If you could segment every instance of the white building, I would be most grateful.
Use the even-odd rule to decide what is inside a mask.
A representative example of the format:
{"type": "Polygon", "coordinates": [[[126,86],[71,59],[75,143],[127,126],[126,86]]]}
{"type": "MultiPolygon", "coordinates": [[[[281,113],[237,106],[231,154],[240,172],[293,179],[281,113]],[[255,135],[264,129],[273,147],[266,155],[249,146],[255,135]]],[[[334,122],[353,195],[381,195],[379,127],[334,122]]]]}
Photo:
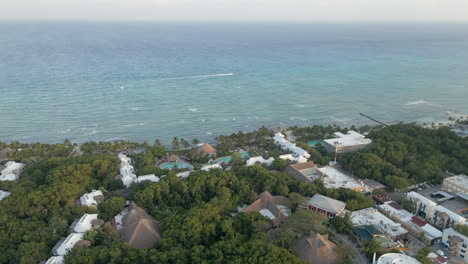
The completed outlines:
{"type": "Polygon", "coordinates": [[[160,178],[154,175],[155,174],[150,174],[148,175],[138,176],[136,180],[135,178],[135,182],[139,182],[138,183],[146,181],[157,182],[159,182],[160,178]]]}
{"type": "Polygon", "coordinates": [[[443,229],[456,225],[461,224],[465,224],[467,219],[450,210],[441,205],[437,205],[434,209],[434,212],[433,217],[431,222],[442,229],[443,229]]]}
{"type": "Polygon", "coordinates": [[[443,230],[442,241],[447,247],[447,249],[450,255],[455,256],[462,259],[466,263],[468,263],[468,253],[467,255],[468,248],[467,250],[468,244],[468,237],[458,232],[452,228],[448,228],[448,229],[443,230]]]}
{"type": "Polygon", "coordinates": [[[335,132],[334,135],[335,138],[329,139],[324,140],[323,144],[326,150],[329,152],[343,153],[349,151],[356,151],[364,148],[368,146],[372,143],[372,140],[366,139],[364,135],[351,130],[346,133],[348,134],[343,134],[339,132],[335,132]]]}
{"type": "Polygon", "coordinates": [[[361,182],[333,167],[329,166],[324,166],[326,167],[319,168],[318,171],[321,174],[325,187],[333,189],[344,188],[351,189],[360,192],[364,192],[371,191],[370,188],[366,186],[361,182]]]}
{"type": "Polygon", "coordinates": [[[422,241],[428,245],[432,245],[438,242],[441,238],[442,232],[432,226],[422,219],[401,208],[401,207],[392,201],[390,201],[385,203],[378,206],[379,211],[393,220],[401,224],[403,228],[407,230],[416,237],[420,237],[422,241]]]}
{"type": "Polygon", "coordinates": [[[98,219],[98,214],[84,214],[82,217],[76,220],[75,221],[71,226],[71,229],[76,233],[84,233],[92,229],[93,227],[93,221],[98,219]]]}
{"type": "Polygon", "coordinates": [[[296,157],[302,156],[306,158],[310,158],[310,154],[308,152],[301,148],[296,146],[297,145],[287,140],[283,134],[279,132],[278,132],[274,135],[273,140],[274,140],[276,144],[280,145],[280,147],[284,150],[288,150],[293,152],[296,157]]]}
{"type": "Polygon", "coordinates": [[[11,192],[7,192],[7,191],[0,190],[0,201],[6,198],[10,195],[11,195],[11,192]]]}
{"type": "Polygon", "coordinates": [[[178,173],[175,175],[180,178],[184,179],[190,176],[191,172],[192,171],[186,171],[178,173]]]}
{"type": "Polygon", "coordinates": [[[52,254],[56,256],[63,256],[67,255],[69,251],[71,251],[77,242],[83,239],[84,235],[84,233],[72,233],[68,235],[68,237],[60,239],[53,249],[52,254]]]}
{"type": "Polygon", "coordinates": [[[123,184],[128,188],[131,184],[137,177],[135,173],[134,168],[131,163],[131,159],[122,153],[119,153],[118,156],[121,161],[120,168],[120,173],[123,184]]]}
{"type": "Polygon", "coordinates": [[[408,199],[413,202],[413,203],[415,207],[415,214],[422,217],[426,219],[431,219],[434,215],[434,210],[437,205],[437,204],[428,198],[425,197],[415,192],[409,192],[407,195],[407,199],[408,199]]]}
{"type": "Polygon", "coordinates": [[[376,263],[377,264],[421,264],[419,261],[409,256],[403,254],[393,253],[388,253],[381,256],[376,263]]]}
{"type": "Polygon", "coordinates": [[[402,239],[407,235],[408,231],[401,226],[401,224],[395,222],[379,212],[374,208],[367,208],[361,210],[355,211],[351,213],[351,220],[355,226],[370,225],[386,235],[387,236],[394,241],[402,239]]]}
{"type": "Polygon", "coordinates": [[[45,263],[46,264],[63,264],[64,262],[64,257],[62,256],[53,256],[49,258],[45,263]]]}
{"type": "Polygon", "coordinates": [[[18,180],[22,171],[25,166],[23,163],[18,163],[14,161],[9,161],[4,165],[6,165],[6,169],[5,167],[1,172],[0,177],[0,181],[14,181],[18,180]]]}
{"type": "Polygon", "coordinates": [[[285,160],[287,160],[298,163],[302,163],[307,162],[307,158],[306,158],[302,156],[300,156],[296,157],[291,154],[287,154],[283,155],[280,155],[279,158],[285,160]]]}
{"type": "Polygon", "coordinates": [[[201,167],[201,170],[206,171],[208,171],[212,169],[223,169],[221,163],[215,163],[213,164],[208,164],[201,167]]]}
{"type": "Polygon", "coordinates": [[[89,193],[85,193],[84,195],[80,197],[80,202],[82,206],[89,206],[87,207],[97,206],[97,204],[103,200],[104,200],[104,197],[102,191],[98,190],[94,190],[89,193]]]}
{"type": "Polygon", "coordinates": [[[257,156],[255,157],[251,157],[246,161],[246,165],[249,166],[260,164],[264,164],[268,166],[269,166],[273,163],[274,159],[273,157],[268,158],[270,159],[265,159],[261,156],[257,156]]]}
{"type": "Polygon", "coordinates": [[[468,200],[468,176],[464,175],[459,175],[450,177],[444,179],[441,189],[448,192],[455,194],[466,200],[468,200]]]}

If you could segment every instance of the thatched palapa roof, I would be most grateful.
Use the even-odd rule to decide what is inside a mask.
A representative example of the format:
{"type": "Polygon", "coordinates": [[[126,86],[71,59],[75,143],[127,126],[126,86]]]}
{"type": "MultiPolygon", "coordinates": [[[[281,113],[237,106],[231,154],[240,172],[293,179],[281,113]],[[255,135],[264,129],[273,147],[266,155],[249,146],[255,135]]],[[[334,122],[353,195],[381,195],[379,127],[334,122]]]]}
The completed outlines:
{"type": "Polygon", "coordinates": [[[209,155],[216,152],[216,149],[209,144],[208,143],[204,143],[199,145],[194,149],[196,154],[199,155],[209,155]]]}
{"type": "Polygon", "coordinates": [[[144,208],[137,206],[133,201],[128,208],[129,212],[123,217],[122,224],[122,228],[119,232],[121,236],[123,241],[127,243],[133,247],[138,249],[147,248],[152,248],[156,242],[160,240],[162,232],[160,226],[160,224],[147,213],[144,208]]]}
{"type": "Polygon", "coordinates": [[[317,234],[309,238],[305,237],[300,239],[296,242],[295,249],[297,256],[307,263],[333,264],[337,263],[340,259],[336,245],[328,239],[328,235],[323,235],[317,234]]]}

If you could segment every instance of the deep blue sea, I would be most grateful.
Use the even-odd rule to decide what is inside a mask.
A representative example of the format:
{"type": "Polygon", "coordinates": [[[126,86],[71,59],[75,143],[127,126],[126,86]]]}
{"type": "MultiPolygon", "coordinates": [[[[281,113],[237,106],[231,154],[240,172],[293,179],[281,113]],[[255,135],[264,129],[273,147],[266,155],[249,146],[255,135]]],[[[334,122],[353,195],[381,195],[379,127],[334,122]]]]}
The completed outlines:
{"type": "Polygon", "coordinates": [[[69,139],[75,142],[122,139],[153,142],[156,137],[168,144],[173,136],[213,140],[216,135],[241,131],[250,131],[263,125],[270,127],[295,125],[336,124],[344,126],[365,124],[372,122],[360,116],[361,112],[388,123],[403,121],[432,122],[447,119],[446,111],[468,113],[468,24],[440,24],[358,23],[346,24],[316,23],[310,24],[286,23],[241,24],[229,23],[83,22],[0,22],[0,141],[57,142],[69,139]]]}

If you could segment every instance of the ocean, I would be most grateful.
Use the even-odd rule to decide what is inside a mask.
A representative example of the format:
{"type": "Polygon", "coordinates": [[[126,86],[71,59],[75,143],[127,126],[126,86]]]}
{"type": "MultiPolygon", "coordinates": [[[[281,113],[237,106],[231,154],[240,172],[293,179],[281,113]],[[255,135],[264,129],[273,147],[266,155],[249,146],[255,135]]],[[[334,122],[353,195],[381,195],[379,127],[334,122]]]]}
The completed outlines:
{"type": "Polygon", "coordinates": [[[358,113],[363,113],[383,122],[431,122],[446,121],[448,111],[468,113],[468,24],[431,23],[233,23],[119,22],[64,22],[2,21],[0,25],[0,141],[45,142],[60,142],[67,138],[78,143],[93,140],[127,140],[152,143],[156,137],[168,145],[174,136],[212,142],[216,136],[241,131],[250,131],[261,126],[273,127],[294,125],[335,124],[342,126],[373,124],[358,113]]]}

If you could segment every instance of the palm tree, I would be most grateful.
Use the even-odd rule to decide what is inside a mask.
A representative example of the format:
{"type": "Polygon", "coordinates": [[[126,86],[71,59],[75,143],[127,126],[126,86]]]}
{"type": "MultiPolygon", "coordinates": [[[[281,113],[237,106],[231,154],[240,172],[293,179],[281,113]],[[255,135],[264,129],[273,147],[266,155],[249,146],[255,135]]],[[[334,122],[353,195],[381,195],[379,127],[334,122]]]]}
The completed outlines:
{"type": "Polygon", "coordinates": [[[179,141],[177,137],[174,137],[173,141],[172,142],[173,149],[177,150],[177,148],[178,150],[180,146],[179,141]]]}

